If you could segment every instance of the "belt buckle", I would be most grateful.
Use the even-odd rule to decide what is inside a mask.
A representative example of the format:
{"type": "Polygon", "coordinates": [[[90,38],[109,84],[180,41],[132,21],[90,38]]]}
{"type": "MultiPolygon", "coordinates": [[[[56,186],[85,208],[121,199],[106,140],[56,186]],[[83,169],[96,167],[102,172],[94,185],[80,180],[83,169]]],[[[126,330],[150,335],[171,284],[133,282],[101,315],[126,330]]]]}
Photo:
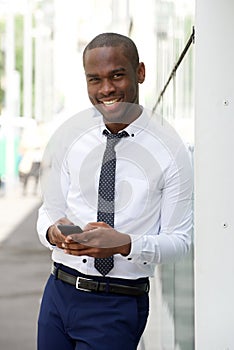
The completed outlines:
{"type": "Polygon", "coordinates": [[[78,276],[76,280],[76,289],[88,292],[91,292],[91,290],[79,287],[79,285],[81,281],[80,280],[90,281],[92,279],[88,279],[81,277],[78,276]]]}

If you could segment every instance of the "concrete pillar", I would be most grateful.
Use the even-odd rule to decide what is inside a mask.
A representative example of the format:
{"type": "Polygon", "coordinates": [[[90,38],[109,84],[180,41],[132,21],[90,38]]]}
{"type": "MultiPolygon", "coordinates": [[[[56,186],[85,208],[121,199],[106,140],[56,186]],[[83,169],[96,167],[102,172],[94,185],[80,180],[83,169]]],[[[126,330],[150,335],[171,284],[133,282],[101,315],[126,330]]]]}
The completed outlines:
{"type": "Polygon", "coordinates": [[[196,0],[196,35],[195,44],[196,52],[195,56],[196,76],[195,92],[196,98],[195,137],[195,337],[196,349],[229,350],[234,349],[234,334],[233,330],[234,318],[233,298],[234,294],[234,168],[233,154],[234,144],[233,134],[234,130],[234,45],[233,37],[234,33],[234,0],[196,0]]]}

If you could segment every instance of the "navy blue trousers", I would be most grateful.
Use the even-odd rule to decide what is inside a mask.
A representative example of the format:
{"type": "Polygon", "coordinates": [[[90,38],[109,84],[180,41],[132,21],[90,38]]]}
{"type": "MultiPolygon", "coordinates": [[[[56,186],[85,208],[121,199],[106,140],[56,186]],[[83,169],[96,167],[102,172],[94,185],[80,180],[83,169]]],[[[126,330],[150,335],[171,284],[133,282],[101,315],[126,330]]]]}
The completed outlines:
{"type": "MultiPolygon", "coordinates": [[[[141,336],[145,328],[149,311],[149,301],[147,292],[142,296],[129,296],[106,293],[101,293],[82,291],[76,289],[75,287],[64,282],[51,275],[46,285],[41,305],[38,322],[38,350],[111,350],[136,350],[141,336]]],[[[74,274],[74,270],[64,267],[63,270],[74,274]]]]}

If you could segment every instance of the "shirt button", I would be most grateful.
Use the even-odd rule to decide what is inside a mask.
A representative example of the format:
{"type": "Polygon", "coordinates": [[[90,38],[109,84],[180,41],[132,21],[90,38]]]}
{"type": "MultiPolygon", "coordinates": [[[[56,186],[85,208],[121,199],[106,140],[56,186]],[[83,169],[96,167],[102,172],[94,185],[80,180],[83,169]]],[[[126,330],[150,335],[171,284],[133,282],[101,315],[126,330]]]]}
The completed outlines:
{"type": "Polygon", "coordinates": [[[133,259],[131,258],[126,259],[129,260],[129,261],[133,259]]]}
{"type": "Polygon", "coordinates": [[[142,263],[145,265],[148,263],[146,262],[142,263]]]}
{"type": "Polygon", "coordinates": [[[87,259],[83,259],[82,262],[85,263],[87,262],[87,259]]]}

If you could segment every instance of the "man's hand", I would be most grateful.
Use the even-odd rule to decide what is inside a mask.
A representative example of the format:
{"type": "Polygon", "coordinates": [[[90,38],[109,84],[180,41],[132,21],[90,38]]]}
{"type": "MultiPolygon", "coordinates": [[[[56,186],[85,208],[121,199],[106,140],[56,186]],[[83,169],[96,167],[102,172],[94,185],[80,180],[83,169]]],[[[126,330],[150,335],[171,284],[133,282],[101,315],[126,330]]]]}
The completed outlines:
{"type": "Polygon", "coordinates": [[[131,244],[131,240],[129,235],[121,233],[117,231],[107,224],[103,222],[95,222],[87,224],[84,228],[84,232],[79,234],[74,234],[67,236],[62,244],[62,248],[64,249],[65,253],[78,256],[87,255],[96,258],[105,258],[111,256],[115,254],[121,254],[127,256],[130,252],[131,244]]]}
{"type": "Polygon", "coordinates": [[[62,248],[63,250],[62,244],[65,240],[66,236],[62,234],[60,230],[57,227],[57,225],[74,225],[72,222],[65,217],[59,219],[54,225],[50,226],[47,232],[47,238],[50,243],[50,244],[55,245],[59,248],[62,248]]]}

